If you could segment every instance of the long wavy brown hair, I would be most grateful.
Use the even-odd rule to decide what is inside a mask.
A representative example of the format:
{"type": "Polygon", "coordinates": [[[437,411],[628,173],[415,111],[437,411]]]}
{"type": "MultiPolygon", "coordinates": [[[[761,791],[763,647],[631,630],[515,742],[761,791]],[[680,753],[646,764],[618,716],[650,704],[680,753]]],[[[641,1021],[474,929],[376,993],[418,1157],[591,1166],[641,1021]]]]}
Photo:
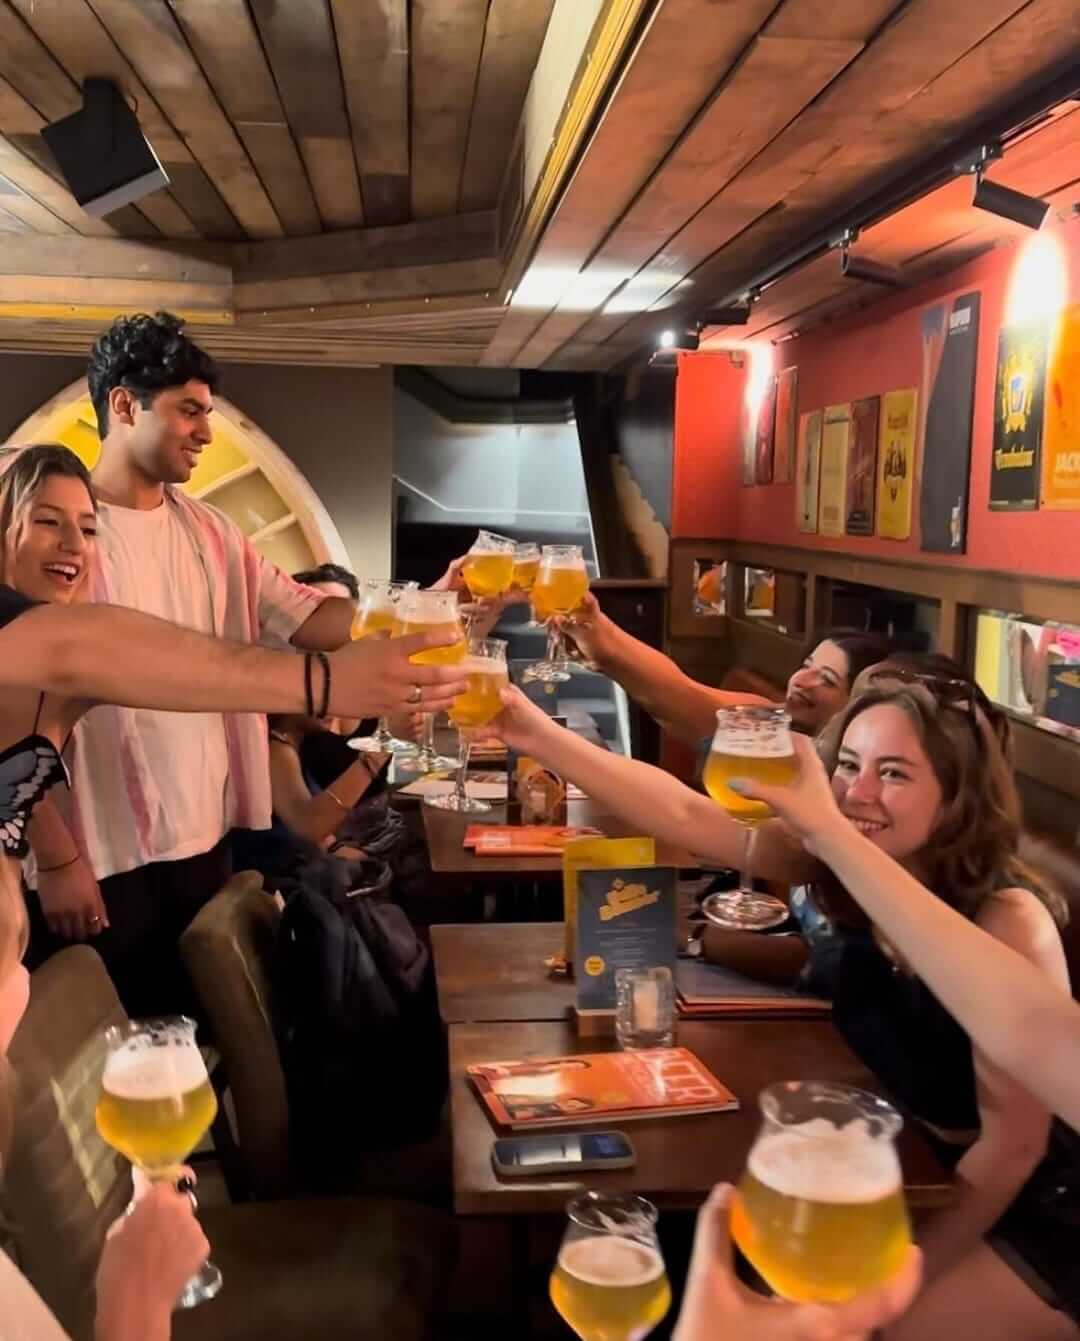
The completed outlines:
{"type": "MultiPolygon", "coordinates": [[[[940,821],[919,855],[923,881],[937,896],[968,918],[974,918],[984,903],[995,891],[1014,886],[1027,888],[1046,905],[1060,928],[1068,921],[1067,907],[1062,897],[1018,857],[1022,819],[1020,797],[996,731],[978,707],[973,715],[962,702],[939,702],[929,687],[915,684],[892,688],[870,689],[851,701],[818,739],[818,747],[830,776],[835,772],[841,743],[851,722],[865,710],[884,703],[903,711],[914,727],[943,793],[940,821]]],[[[817,900],[834,920],[847,925],[867,925],[867,919],[832,873],[824,869],[814,883],[817,900]]]]}
{"type": "Polygon", "coordinates": [[[0,448],[0,579],[5,581],[12,548],[17,542],[22,520],[45,480],[54,475],[62,475],[78,479],[85,485],[95,512],[97,505],[89,471],[77,455],[62,444],[46,443],[41,444],[0,448]]]}

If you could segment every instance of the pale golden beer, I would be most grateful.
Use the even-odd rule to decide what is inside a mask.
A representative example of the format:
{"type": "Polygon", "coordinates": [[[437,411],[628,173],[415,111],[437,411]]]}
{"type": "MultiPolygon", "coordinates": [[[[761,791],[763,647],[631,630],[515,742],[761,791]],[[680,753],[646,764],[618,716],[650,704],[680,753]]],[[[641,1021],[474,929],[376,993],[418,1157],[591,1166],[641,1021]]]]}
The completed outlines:
{"type": "Polygon", "coordinates": [[[462,575],[469,592],[476,598],[487,598],[496,596],[508,590],[512,584],[514,572],[514,560],[512,550],[508,552],[470,552],[463,566],[462,575]]]}
{"type": "Polygon", "coordinates": [[[392,605],[388,604],[384,607],[366,606],[358,613],[353,622],[351,635],[354,640],[381,634],[390,634],[394,627],[396,615],[392,605]]]}
{"type": "Polygon", "coordinates": [[[514,559],[512,585],[523,591],[527,592],[532,590],[538,573],[540,561],[538,556],[534,558],[520,559],[514,559]]]}
{"type": "Polygon", "coordinates": [[[755,825],[770,817],[773,811],[765,802],[739,795],[727,786],[728,779],[735,777],[742,777],[770,785],[782,786],[792,784],[797,774],[796,756],[792,753],[777,755],[753,756],[728,754],[712,749],[706,761],[703,778],[705,788],[711,798],[726,810],[732,819],[744,824],[755,825]]]}
{"type": "Polygon", "coordinates": [[[587,573],[583,566],[554,566],[546,561],[542,561],[532,591],[532,598],[537,620],[544,620],[556,615],[567,615],[578,607],[590,588],[587,573]]]}
{"type": "Polygon", "coordinates": [[[469,655],[461,665],[467,681],[467,690],[453,701],[449,714],[451,722],[460,729],[469,729],[488,725],[503,710],[499,692],[509,684],[506,662],[494,658],[469,655]]]}
{"type": "Polygon", "coordinates": [[[665,1316],[671,1304],[671,1292],[661,1254],[655,1247],[617,1234],[599,1234],[565,1241],[550,1281],[550,1297],[557,1312],[583,1341],[636,1341],[649,1333],[665,1316]]]}
{"type": "Polygon", "coordinates": [[[893,1140],[901,1119],[883,1100],[841,1087],[795,1083],[772,1087],[761,1096],[766,1123],[751,1153],[732,1205],[731,1228],[736,1244],[771,1288],[783,1298],[798,1302],[841,1302],[886,1283],[904,1264],[911,1244],[910,1228],[903,1198],[901,1172],[893,1140]],[[825,1096],[819,1108],[803,1107],[802,1113],[820,1111],[823,1115],[792,1123],[769,1117],[770,1096],[786,1102],[785,1089],[798,1107],[804,1094],[825,1096]],[[843,1093],[858,1097],[848,1105],[843,1093]]]}
{"type": "Polygon", "coordinates": [[[398,620],[394,625],[393,634],[395,638],[428,632],[436,632],[450,636],[456,636],[457,641],[448,645],[429,649],[413,654],[409,659],[414,664],[437,665],[454,664],[463,660],[466,654],[467,646],[460,623],[428,623],[398,620]]]}
{"type": "Polygon", "coordinates": [[[186,1043],[177,1039],[159,1047],[149,1042],[146,1037],[135,1036],[109,1054],[94,1119],[102,1139],[150,1175],[159,1175],[182,1165],[209,1129],[217,1111],[217,1101],[195,1040],[186,1043]]]}

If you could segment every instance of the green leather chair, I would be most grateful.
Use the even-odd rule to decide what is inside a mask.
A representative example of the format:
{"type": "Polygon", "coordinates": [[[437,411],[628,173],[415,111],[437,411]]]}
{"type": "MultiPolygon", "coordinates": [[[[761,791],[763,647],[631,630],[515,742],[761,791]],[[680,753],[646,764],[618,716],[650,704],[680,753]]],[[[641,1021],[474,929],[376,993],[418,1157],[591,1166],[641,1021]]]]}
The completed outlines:
{"type": "MultiPolygon", "coordinates": [[[[429,1335],[438,1301],[444,1299],[455,1262],[456,1234],[451,1218],[428,1207],[388,1199],[343,1197],[339,1199],[256,1202],[200,1212],[215,1261],[224,1272],[224,1288],[216,1299],[174,1318],[174,1341],[198,1337],[200,1341],[290,1341],[310,1337],[325,1341],[419,1341],[429,1335]]],[[[16,1080],[15,1131],[0,1198],[0,1212],[14,1226],[17,1262],[75,1341],[92,1341],[95,1273],[107,1227],[130,1199],[129,1166],[98,1137],[93,1118],[103,1062],[103,1030],[126,1018],[100,958],[89,947],[77,946],[59,953],[33,974],[31,1003],[8,1054],[16,1080]]]]}

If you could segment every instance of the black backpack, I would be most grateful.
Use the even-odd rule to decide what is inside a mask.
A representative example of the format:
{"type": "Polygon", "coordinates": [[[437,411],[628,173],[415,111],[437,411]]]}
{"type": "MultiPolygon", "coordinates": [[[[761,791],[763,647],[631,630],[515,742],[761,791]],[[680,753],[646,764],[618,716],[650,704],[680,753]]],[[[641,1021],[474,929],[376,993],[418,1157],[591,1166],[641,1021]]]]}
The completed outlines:
{"type": "Polygon", "coordinates": [[[345,862],[314,851],[278,886],[286,901],[277,948],[276,993],[281,1018],[281,1050],[290,1097],[290,1120],[297,1159],[314,1185],[341,1184],[342,1167],[354,1152],[426,1139],[435,1130],[448,1085],[446,1041],[440,1021],[430,955],[403,912],[389,896],[392,876],[385,862],[345,862]]]}

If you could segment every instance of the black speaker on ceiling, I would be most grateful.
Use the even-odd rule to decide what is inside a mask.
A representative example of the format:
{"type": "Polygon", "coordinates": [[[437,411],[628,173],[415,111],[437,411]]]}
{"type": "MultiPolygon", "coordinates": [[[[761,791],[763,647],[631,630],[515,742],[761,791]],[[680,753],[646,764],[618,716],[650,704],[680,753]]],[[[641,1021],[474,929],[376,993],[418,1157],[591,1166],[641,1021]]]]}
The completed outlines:
{"type": "Polygon", "coordinates": [[[41,132],[78,204],[89,214],[102,217],[168,185],[170,180],[117,85],[109,79],[89,78],[83,84],[83,108],[65,118],[43,127],[41,132]]]}

